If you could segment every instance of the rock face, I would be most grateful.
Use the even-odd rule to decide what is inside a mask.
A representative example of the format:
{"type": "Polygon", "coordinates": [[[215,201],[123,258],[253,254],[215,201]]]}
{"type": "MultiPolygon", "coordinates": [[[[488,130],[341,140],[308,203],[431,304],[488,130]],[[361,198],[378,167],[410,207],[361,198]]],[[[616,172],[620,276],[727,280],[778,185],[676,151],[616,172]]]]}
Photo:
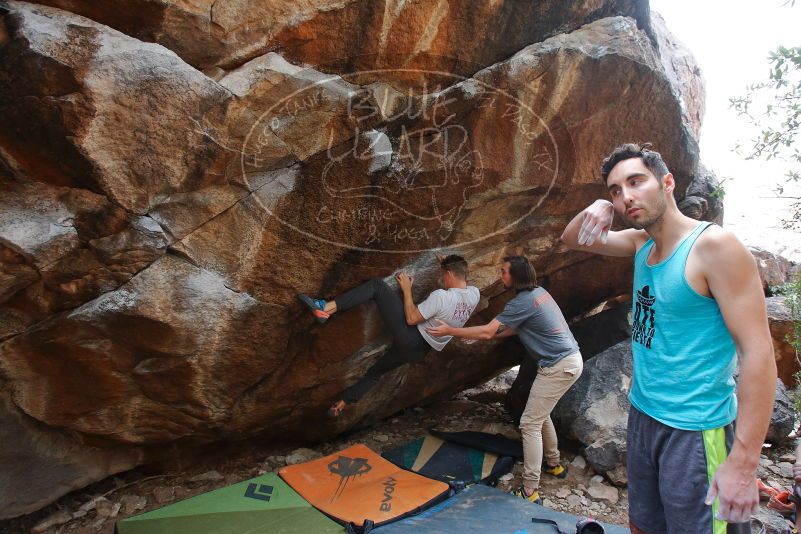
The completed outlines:
{"type": "MultiPolygon", "coordinates": [[[[585,362],[583,374],[558,403],[551,416],[559,435],[578,442],[585,446],[584,457],[596,471],[605,475],[615,484],[624,485],[626,481],[625,468],[627,419],[630,406],[628,399],[632,375],[631,344],[630,338],[610,348],[585,362]]],[[[775,404],[766,441],[778,445],[786,443],[790,432],[794,429],[795,412],[782,380],[777,379],[775,404]]]]}
{"type": "Polygon", "coordinates": [[[690,217],[700,220],[712,221],[719,225],[723,224],[723,211],[722,192],[719,186],[719,182],[715,174],[701,165],[692,182],[685,192],[684,198],[677,203],[681,212],[690,217]]]}
{"type": "Polygon", "coordinates": [[[326,407],[387,349],[376,310],[368,305],[316,326],[295,303],[296,291],[330,297],[372,277],[390,277],[399,268],[414,271],[417,301],[435,288],[434,250],[462,253],[471,263],[470,281],[485,294],[475,321],[491,320],[510,296],[496,284],[499,260],[508,253],[526,253],[569,319],[630,291],[630,263],[566,251],[557,240],[567,220],[605,191],[596,174],[601,158],[621,141],[651,141],[663,153],[683,193],[701,176],[696,132],[702,113],[702,83],[683,83],[695,68],[691,57],[674,46],[665,27],[650,22],[647,3],[631,0],[500,2],[480,6],[455,2],[213,2],[52,0],[38,3],[0,1],[0,339],[0,418],[31,425],[14,440],[0,442],[0,518],[26,513],[80,485],[191,445],[249,437],[316,440],[380,419],[399,409],[472,386],[521,361],[521,351],[505,344],[455,344],[384,376],[373,392],[334,423],[323,420],[326,407]],[[35,463],[64,473],[54,484],[30,479],[8,466],[35,463]],[[68,451],[83,451],[67,469],[68,451]]]}
{"type": "MultiPolygon", "coordinates": [[[[630,339],[631,329],[628,319],[630,305],[624,304],[603,311],[582,319],[570,325],[570,329],[577,341],[583,358],[587,360],[624,340],[630,339]]],[[[514,420],[519,422],[528,399],[533,382],[537,374],[537,366],[532,358],[523,353],[521,365],[513,383],[509,387],[504,399],[505,407],[514,420]]]]}
{"type": "Polygon", "coordinates": [[[767,296],[772,296],[775,289],[787,283],[793,279],[793,275],[794,267],[792,262],[782,256],[757,247],[748,247],[756,261],[763,287],[767,296]]]}
{"type": "Polygon", "coordinates": [[[560,435],[581,443],[585,446],[584,456],[589,464],[598,472],[606,475],[615,482],[621,478],[614,471],[625,466],[627,421],[630,404],[628,400],[632,372],[631,351],[631,340],[625,340],[585,362],[585,367],[581,377],[561,399],[552,413],[551,417],[560,435]]]}
{"type": "Polygon", "coordinates": [[[777,378],[776,394],[775,401],[772,415],[766,438],[767,442],[778,445],[784,444],[790,440],[788,436],[795,428],[795,417],[796,413],[792,401],[788,395],[787,390],[783,382],[777,378]]]}
{"type": "MultiPolygon", "coordinates": [[[[6,510],[20,510],[40,508],[51,502],[55,496],[41,489],[49,487],[61,488],[61,492],[82,487],[113,473],[133,468],[143,460],[142,454],[134,449],[125,450],[94,446],[77,440],[54,428],[48,428],[14,408],[8,392],[4,392],[0,400],[0,438],[3,444],[3,468],[0,472],[0,498],[6,510]]],[[[1,384],[7,391],[7,383],[1,384]]]]}
{"type": "Polygon", "coordinates": [[[775,296],[766,298],[767,312],[777,366],[778,376],[787,387],[795,388],[798,384],[794,375],[799,371],[799,364],[795,350],[787,340],[793,333],[793,321],[790,311],[785,303],[785,296],[775,296]]]}
{"type": "Polygon", "coordinates": [[[785,534],[791,531],[787,520],[778,512],[764,507],[760,507],[757,513],[752,519],[752,530],[756,526],[758,532],[763,532],[766,534],[785,534]]]}
{"type": "Polygon", "coordinates": [[[387,0],[275,0],[268,2],[248,0],[220,3],[210,0],[188,2],[177,0],[115,0],[99,3],[88,0],[46,0],[37,2],[78,13],[141,40],[159,43],[199,70],[232,69],[268,52],[281,51],[287,58],[346,72],[396,68],[437,70],[467,74],[508,57],[527,45],[608,16],[629,16],[648,22],[648,3],[633,0],[595,1],[576,3],[550,2],[539,3],[519,2],[481,3],[428,0],[410,3],[387,0]]]}

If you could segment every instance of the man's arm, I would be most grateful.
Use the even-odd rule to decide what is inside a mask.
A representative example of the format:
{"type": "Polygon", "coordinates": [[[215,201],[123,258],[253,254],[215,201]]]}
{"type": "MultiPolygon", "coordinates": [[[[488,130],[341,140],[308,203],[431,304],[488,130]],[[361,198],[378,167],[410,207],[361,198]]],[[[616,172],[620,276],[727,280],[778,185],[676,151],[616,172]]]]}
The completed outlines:
{"type": "Polygon", "coordinates": [[[638,248],[647,241],[648,237],[646,231],[630,229],[619,231],[610,231],[614,213],[614,208],[609,201],[599,199],[578,214],[569,222],[560,238],[570,249],[586,251],[609,256],[628,257],[634,256],[638,248]]]}
{"type": "Polygon", "coordinates": [[[412,278],[402,271],[396,275],[396,279],[402,292],[403,296],[404,312],[407,324],[411,326],[418,324],[426,320],[415,304],[412,297],[412,278]]]}
{"type": "Polygon", "coordinates": [[[496,319],[494,319],[485,325],[459,328],[450,326],[440,320],[437,327],[426,329],[428,333],[435,337],[450,336],[454,336],[465,339],[484,340],[492,339],[498,337],[506,337],[517,334],[514,330],[505,326],[496,319]]]}
{"type": "Polygon", "coordinates": [[[505,338],[517,335],[517,331],[512,328],[502,324],[500,324],[493,337],[493,339],[505,338]]]}
{"type": "Polygon", "coordinates": [[[712,295],[716,299],[727,327],[735,342],[739,357],[740,375],[738,387],[738,412],[733,446],[727,459],[718,469],[713,479],[707,501],[711,502],[716,494],[720,499],[719,516],[733,522],[746,522],[758,506],[758,492],[755,485],[755,472],[773,408],[777,374],[763,291],[753,257],[734,235],[721,229],[711,228],[697,242],[697,254],[712,295]]]}

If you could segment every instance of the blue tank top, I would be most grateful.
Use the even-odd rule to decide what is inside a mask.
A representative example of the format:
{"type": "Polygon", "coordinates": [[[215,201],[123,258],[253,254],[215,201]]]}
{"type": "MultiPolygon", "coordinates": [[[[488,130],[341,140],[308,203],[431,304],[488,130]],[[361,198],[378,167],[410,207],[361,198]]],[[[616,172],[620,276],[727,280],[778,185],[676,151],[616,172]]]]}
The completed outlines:
{"type": "Polygon", "coordinates": [[[701,295],[690,286],[684,274],[688,255],[697,238],[712,223],[700,223],[679,245],[669,258],[653,266],[646,264],[654,243],[650,239],[636,252],[632,310],[633,381],[629,398],[634,407],[668,426],[686,430],[707,430],[727,425],[735,419],[737,409],[734,376],[736,361],[736,350],[734,342],[725,324],[717,302],[712,298],[701,295]]]}

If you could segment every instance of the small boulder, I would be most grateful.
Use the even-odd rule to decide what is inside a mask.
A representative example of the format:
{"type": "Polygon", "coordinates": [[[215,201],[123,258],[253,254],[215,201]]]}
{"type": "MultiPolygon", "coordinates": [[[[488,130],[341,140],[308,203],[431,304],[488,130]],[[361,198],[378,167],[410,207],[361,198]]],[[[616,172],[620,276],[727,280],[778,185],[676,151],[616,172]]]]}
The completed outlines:
{"type": "Polygon", "coordinates": [[[159,504],[165,504],[170,502],[174,499],[175,495],[175,488],[171,487],[159,486],[153,490],[153,494],[155,501],[159,504]]]}
{"type": "Polygon", "coordinates": [[[68,510],[62,509],[52,514],[32,528],[30,532],[34,534],[42,533],[48,531],[66,523],[72,518],[68,510]]]}
{"type": "Polygon", "coordinates": [[[777,445],[784,444],[790,440],[789,435],[794,429],[795,421],[795,412],[792,400],[787,393],[787,389],[781,379],[777,379],[774,406],[768,431],[765,440],[770,443],[777,445]]]}
{"type": "Polygon", "coordinates": [[[317,452],[311,449],[305,448],[300,448],[295,450],[289,455],[285,458],[286,465],[293,465],[307,462],[319,456],[317,452]]]}
{"type": "Polygon", "coordinates": [[[579,454],[575,456],[575,458],[570,462],[570,466],[574,469],[582,472],[586,469],[587,465],[586,461],[583,456],[579,454]]]}
{"type": "Polygon", "coordinates": [[[195,482],[193,483],[204,482],[213,482],[223,480],[224,477],[217,470],[211,470],[195,476],[189,479],[189,482],[195,482]]]}
{"type": "Polygon", "coordinates": [[[593,499],[606,501],[613,504],[617,503],[619,499],[619,494],[617,488],[599,483],[589,485],[588,493],[593,499]]]}
{"type": "Polygon", "coordinates": [[[125,495],[121,498],[120,502],[122,506],[122,513],[126,515],[131,515],[137,511],[144,509],[147,504],[147,500],[145,497],[137,495],[125,495]]]}

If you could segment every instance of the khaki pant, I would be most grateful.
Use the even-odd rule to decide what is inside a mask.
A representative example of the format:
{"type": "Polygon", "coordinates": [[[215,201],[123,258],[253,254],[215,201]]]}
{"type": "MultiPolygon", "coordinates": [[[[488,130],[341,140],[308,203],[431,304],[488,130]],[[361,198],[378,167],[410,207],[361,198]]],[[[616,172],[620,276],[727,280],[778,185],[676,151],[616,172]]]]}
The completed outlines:
{"type": "Polygon", "coordinates": [[[524,458],[523,484],[529,490],[538,488],[540,479],[543,455],[550,465],[555,465],[560,461],[556,432],[550,416],[551,412],[559,400],[581,375],[583,368],[583,361],[580,353],[575,353],[562,359],[552,366],[548,367],[539,366],[537,375],[532,386],[520,423],[520,428],[523,442],[524,458]]]}

